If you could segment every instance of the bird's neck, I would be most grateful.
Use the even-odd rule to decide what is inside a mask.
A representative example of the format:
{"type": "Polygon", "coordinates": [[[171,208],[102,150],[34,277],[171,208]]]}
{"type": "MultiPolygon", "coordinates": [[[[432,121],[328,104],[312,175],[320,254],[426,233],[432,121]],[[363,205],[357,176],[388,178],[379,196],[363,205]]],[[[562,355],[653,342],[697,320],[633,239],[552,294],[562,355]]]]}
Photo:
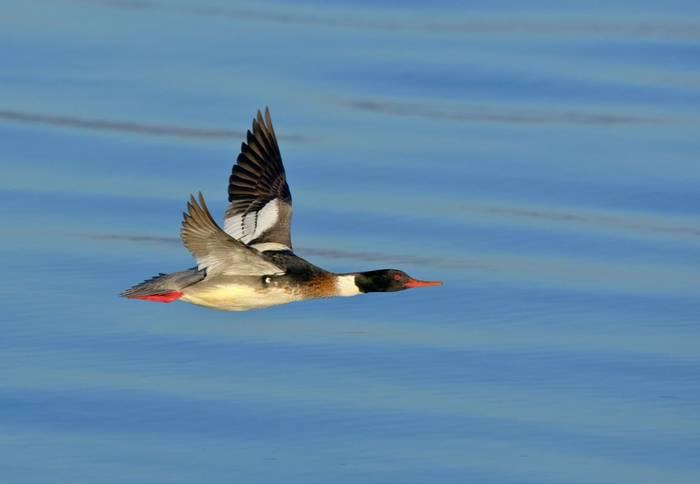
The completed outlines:
{"type": "Polygon", "coordinates": [[[358,295],[363,293],[364,291],[361,290],[357,283],[357,276],[361,273],[349,273],[345,274],[336,274],[336,290],[338,296],[346,297],[358,295]]]}

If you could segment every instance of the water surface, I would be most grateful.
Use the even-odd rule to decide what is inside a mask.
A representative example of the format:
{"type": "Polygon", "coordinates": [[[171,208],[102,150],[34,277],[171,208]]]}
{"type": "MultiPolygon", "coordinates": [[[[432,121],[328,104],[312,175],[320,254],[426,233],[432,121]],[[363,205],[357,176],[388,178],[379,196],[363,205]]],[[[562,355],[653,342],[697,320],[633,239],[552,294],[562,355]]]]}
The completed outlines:
{"type": "Polygon", "coordinates": [[[700,9],[696,2],[592,1],[584,6],[558,2],[378,2],[68,1],[5,2],[0,24],[0,137],[2,141],[0,249],[5,276],[0,284],[0,473],[3,482],[306,482],[621,482],[700,482],[700,172],[698,166],[700,115],[700,9]],[[202,189],[217,217],[225,210],[227,176],[255,109],[271,107],[294,198],[294,243],[299,254],[338,272],[396,266],[419,278],[445,280],[444,288],[295,304],[250,313],[223,313],[183,304],[149,304],[115,297],[121,290],[151,275],[191,266],[191,258],[176,237],[188,194],[202,189]]]}

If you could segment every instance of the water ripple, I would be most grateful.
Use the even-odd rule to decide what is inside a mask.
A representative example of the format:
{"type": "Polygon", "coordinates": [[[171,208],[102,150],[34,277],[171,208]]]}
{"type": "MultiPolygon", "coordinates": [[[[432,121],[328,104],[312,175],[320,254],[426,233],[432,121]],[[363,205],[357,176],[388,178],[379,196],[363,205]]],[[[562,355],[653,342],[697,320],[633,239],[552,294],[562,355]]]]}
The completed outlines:
{"type": "MultiPolygon", "coordinates": [[[[59,115],[35,113],[2,109],[0,113],[0,122],[6,122],[63,127],[88,130],[123,132],[154,136],[165,136],[182,138],[209,139],[215,138],[224,139],[241,138],[245,136],[245,132],[237,130],[218,129],[143,123],[130,121],[120,121],[96,118],[85,118],[59,115]]],[[[283,135],[278,138],[293,142],[307,142],[308,138],[297,135],[283,135]]]]}
{"type": "Polygon", "coordinates": [[[337,104],[359,110],[382,114],[399,116],[428,118],[459,122],[498,123],[555,124],[590,125],[655,125],[675,123],[699,123],[694,119],[673,118],[661,116],[643,116],[632,114],[606,113],[590,113],[578,111],[562,111],[504,108],[491,108],[483,106],[463,106],[458,108],[408,102],[364,100],[351,100],[335,99],[337,104]]]}
{"type": "Polygon", "coordinates": [[[419,32],[439,34],[481,34],[574,35],[592,36],[609,35],[647,38],[651,37],[694,38],[700,37],[700,23],[685,21],[657,21],[653,22],[580,20],[576,19],[534,21],[532,20],[491,18],[463,20],[435,19],[411,19],[381,18],[374,14],[371,18],[359,16],[349,16],[342,12],[342,16],[320,15],[309,11],[272,9],[257,9],[222,6],[176,5],[143,0],[74,0],[80,3],[94,4],[129,10],[163,12],[207,17],[228,18],[240,21],[250,21],[317,26],[331,28],[343,28],[392,32],[419,32]]]}
{"type": "Polygon", "coordinates": [[[620,217],[601,215],[575,213],[560,211],[506,207],[480,207],[462,206],[463,211],[483,213],[489,215],[501,215],[531,219],[541,219],[550,222],[559,222],[591,225],[603,228],[628,229],[630,230],[651,232],[669,235],[682,235],[694,237],[700,236],[700,227],[667,223],[634,221],[620,217]]]}
{"type": "MultiPolygon", "coordinates": [[[[306,256],[319,257],[342,260],[350,260],[364,262],[376,262],[419,265],[449,269],[477,269],[495,271],[499,270],[497,265],[474,259],[449,257],[421,256],[402,254],[390,254],[379,252],[351,251],[310,247],[298,247],[297,252],[306,256]]],[[[69,236],[102,240],[109,240],[163,244],[181,245],[180,237],[167,237],[121,234],[68,234],[69,236]]]]}

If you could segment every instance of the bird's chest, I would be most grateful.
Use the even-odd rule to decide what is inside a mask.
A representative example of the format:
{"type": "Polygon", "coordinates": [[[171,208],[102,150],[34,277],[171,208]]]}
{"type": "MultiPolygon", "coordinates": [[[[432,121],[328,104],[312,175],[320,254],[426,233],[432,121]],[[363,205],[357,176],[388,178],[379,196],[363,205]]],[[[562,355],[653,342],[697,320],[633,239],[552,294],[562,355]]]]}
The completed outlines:
{"type": "Polygon", "coordinates": [[[219,284],[209,284],[192,288],[183,295],[182,300],[195,304],[228,311],[242,311],[267,307],[297,301],[303,298],[294,291],[280,287],[234,283],[223,283],[219,284]]]}

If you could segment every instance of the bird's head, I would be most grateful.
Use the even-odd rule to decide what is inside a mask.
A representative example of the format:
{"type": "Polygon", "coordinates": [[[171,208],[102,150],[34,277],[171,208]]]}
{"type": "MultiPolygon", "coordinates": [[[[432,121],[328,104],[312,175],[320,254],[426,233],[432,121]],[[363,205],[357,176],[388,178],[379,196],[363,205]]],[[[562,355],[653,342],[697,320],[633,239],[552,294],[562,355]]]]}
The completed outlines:
{"type": "Polygon", "coordinates": [[[437,281],[422,281],[414,279],[409,276],[403,271],[395,269],[383,269],[358,273],[355,275],[355,283],[361,292],[365,293],[372,292],[393,292],[411,288],[435,286],[441,286],[443,282],[437,281]]]}

